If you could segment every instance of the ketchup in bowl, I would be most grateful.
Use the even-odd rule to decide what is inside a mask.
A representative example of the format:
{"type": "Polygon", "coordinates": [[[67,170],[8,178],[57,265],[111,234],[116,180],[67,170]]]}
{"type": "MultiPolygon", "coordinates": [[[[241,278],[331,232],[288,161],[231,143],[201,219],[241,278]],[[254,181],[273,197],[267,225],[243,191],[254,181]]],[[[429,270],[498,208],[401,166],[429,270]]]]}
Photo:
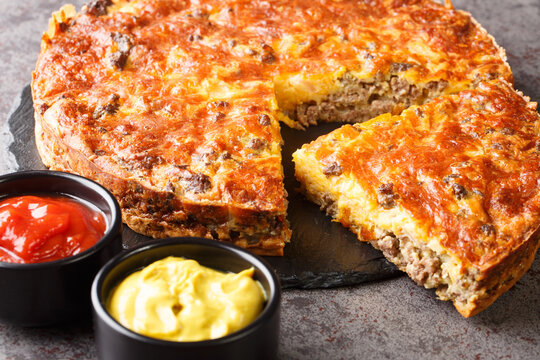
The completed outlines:
{"type": "Polygon", "coordinates": [[[106,222],[102,214],[79,201],[66,196],[45,196],[23,195],[0,200],[0,261],[15,263],[36,263],[57,260],[77,254],[93,246],[102,238],[106,230],[106,222]]]}

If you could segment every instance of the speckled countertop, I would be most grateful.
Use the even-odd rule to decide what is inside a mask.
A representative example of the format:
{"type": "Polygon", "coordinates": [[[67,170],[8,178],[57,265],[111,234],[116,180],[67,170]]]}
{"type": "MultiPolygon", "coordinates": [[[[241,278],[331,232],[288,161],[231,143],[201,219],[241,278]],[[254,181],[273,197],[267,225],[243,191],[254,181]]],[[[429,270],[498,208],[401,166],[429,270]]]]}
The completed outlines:
{"type": "MultiPolygon", "coordinates": [[[[509,291],[500,297],[494,305],[476,317],[464,319],[455,311],[451,303],[438,301],[433,292],[417,286],[406,277],[352,287],[323,290],[288,290],[283,293],[281,331],[279,355],[284,359],[392,359],[396,358],[417,359],[421,358],[468,359],[540,359],[540,259],[538,255],[529,272],[509,291]]],[[[50,13],[60,7],[66,0],[0,0],[0,174],[17,170],[17,164],[7,150],[11,137],[6,125],[9,114],[17,105],[20,92],[29,81],[38,53],[41,33],[46,29],[50,13]]],[[[515,86],[536,101],[540,101],[540,0],[454,0],[455,7],[470,11],[507,51],[508,59],[515,75],[515,86]]],[[[0,359],[96,359],[92,329],[89,323],[49,329],[19,328],[0,323],[0,359]]],[[[79,8],[83,1],[74,1],[79,8]]]]}

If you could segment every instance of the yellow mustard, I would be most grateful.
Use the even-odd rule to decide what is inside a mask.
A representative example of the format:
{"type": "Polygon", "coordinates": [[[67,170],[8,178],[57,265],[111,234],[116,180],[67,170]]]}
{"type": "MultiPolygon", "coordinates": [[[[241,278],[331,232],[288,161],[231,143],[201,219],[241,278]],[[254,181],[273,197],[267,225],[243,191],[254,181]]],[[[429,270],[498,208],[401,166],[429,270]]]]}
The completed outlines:
{"type": "Polygon", "coordinates": [[[239,273],[224,273],[202,266],[198,262],[177,257],[166,257],[130,275],[115,288],[108,300],[107,307],[110,314],[120,323],[133,331],[150,337],[175,341],[198,341],[219,338],[243,328],[256,319],[262,310],[267,297],[259,282],[253,279],[254,269],[250,268],[239,273]]]}

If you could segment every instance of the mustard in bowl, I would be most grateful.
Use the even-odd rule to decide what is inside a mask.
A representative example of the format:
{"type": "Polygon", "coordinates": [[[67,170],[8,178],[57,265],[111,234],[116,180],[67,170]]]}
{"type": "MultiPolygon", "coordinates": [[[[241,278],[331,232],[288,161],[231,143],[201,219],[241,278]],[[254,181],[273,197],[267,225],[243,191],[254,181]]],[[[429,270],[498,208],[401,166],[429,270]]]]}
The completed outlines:
{"type": "Polygon", "coordinates": [[[253,266],[238,273],[226,273],[200,265],[196,260],[170,256],[153,263],[131,274],[112,290],[107,302],[107,310],[115,320],[129,329],[143,335],[164,340],[177,341],[198,341],[220,338],[243,328],[255,320],[261,312],[266,301],[266,295],[260,283],[253,279],[254,271],[253,266]]]}
{"type": "Polygon", "coordinates": [[[277,355],[281,290],[277,275],[262,258],[230,244],[207,239],[187,237],[159,240],[134,248],[114,258],[103,267],[94,280],[91,293],[94,317],[94,331],[99,359],[146,359],[150,358],[169,359],[275,359],[277,355]]]}

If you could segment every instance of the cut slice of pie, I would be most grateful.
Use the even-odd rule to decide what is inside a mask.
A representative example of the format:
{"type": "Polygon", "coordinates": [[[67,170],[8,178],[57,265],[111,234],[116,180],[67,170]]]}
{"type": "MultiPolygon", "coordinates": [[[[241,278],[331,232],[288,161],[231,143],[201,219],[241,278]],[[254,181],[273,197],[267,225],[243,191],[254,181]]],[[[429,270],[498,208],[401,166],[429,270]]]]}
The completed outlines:
{"type": "Polygon", "coordinates": [[[307,197],[321,206],[335,219],[356,233],[360,240],[370,242],[417,283],[435,289],[440,299],[453,301],[461,315],[468,317],[482,311],[519,279],[531,265],[539,245],[540,225],[540,120],[535,103],[531,103],[508,84],[504,83],[480,83],[477,89],[463,91],[456,95],[442,96],[423,106],[414,106],[404,111],[400,116],[382,115],[362,124],[346,125],[304,146],[293,154],[297,176],[307,197]]]}

